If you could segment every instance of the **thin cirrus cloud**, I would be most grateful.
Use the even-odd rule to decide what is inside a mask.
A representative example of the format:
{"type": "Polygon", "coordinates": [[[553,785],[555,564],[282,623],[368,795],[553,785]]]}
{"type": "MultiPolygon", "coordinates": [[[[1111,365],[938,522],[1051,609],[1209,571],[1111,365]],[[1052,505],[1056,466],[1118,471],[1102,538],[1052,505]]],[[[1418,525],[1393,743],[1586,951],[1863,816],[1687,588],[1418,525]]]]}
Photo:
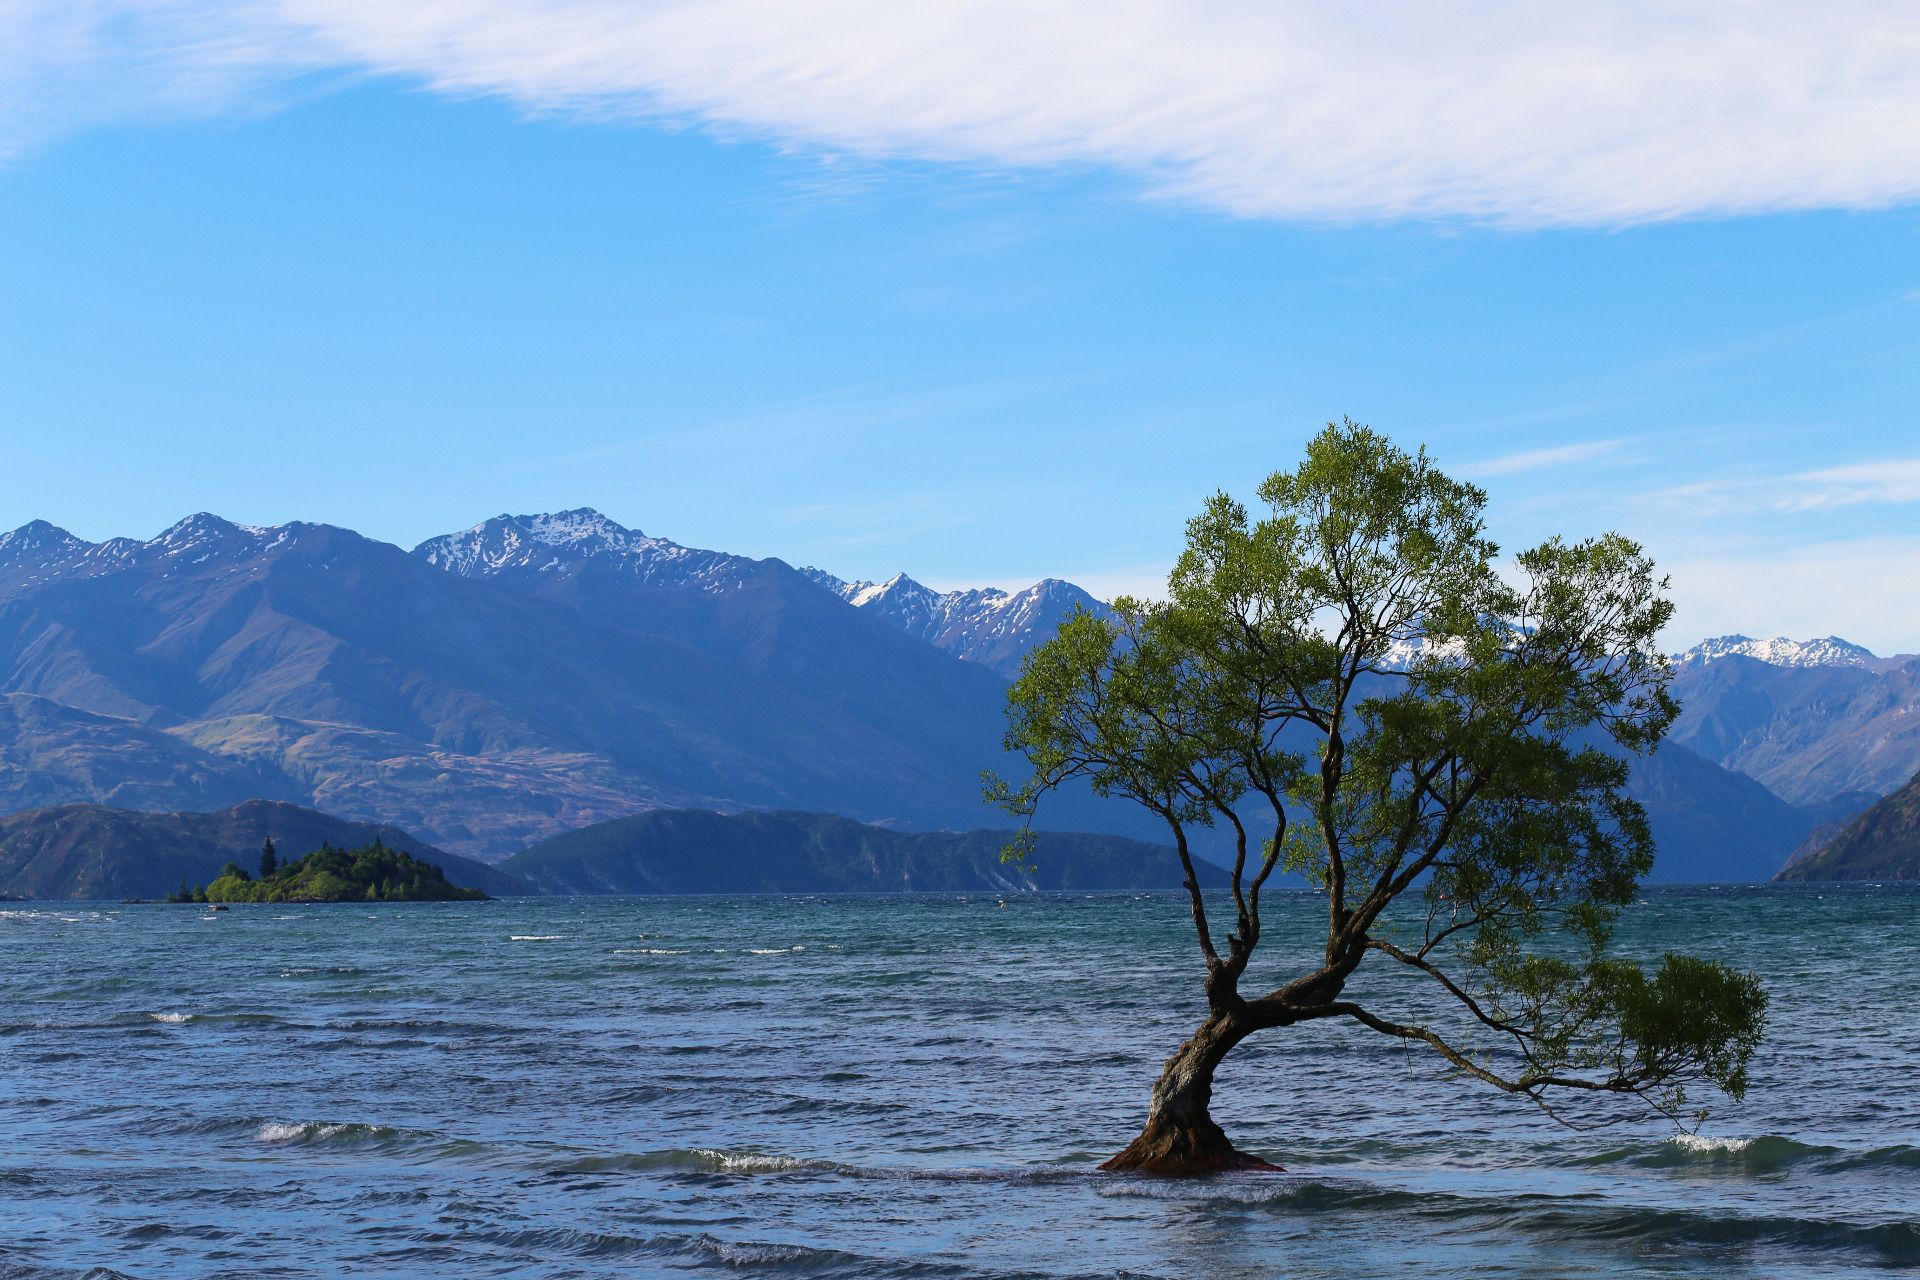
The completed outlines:
{"type": "Polygon", "coordinates": [[[257,109],[293,78],[318,71],[398,77],[448,95],[501,97],[529,111],[695,124],[810,152],[945,161],[1017,170],[1065,167],[1119,173],[1146,191],[1241,216],[1314,220],[1460,219],[1514,226],[1599,226],[1795,209],[1884,207],[1920,197],[1920,8],[1905,0],[1634,2],[1576,5],[1394,1],[1358,6],[1155,0],[659,0],[0,0],[0,157],[110,117],[257,109]]]}
{"type": "Polygon", "coordinates": [[[1871,505],[1898,505],[1920,502],[1920,458],[1890,458],[1875,461],[1807,470],[1778,476],[1713,479],[1664,489],[1651,496],[1664,505],[1682,506],[1702,515],[1816,512],[1871,505]]]}
{"type": "Polygon", "coordinates": [[[1588,462],[1613,454],[1626,442],[1622,439],[1607,439],[1515,452],[1466,464],[1457,468],[1460,475],[1470,478],[1487,478],[1529,473],[1588,462]]]}

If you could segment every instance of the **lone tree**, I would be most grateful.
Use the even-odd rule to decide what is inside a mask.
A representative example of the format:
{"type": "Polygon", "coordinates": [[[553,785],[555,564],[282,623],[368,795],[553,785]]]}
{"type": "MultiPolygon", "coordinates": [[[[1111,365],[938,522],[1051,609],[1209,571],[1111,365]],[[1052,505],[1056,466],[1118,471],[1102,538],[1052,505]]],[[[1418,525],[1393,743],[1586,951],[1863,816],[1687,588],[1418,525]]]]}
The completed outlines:
{"type": "Polygon", "coordinates": [[[1615,534],[1574,543],[1556,538],[1517,556],[1511,583],[1496,572],[1497,547],[1484,535],[1484,493],[1349,420],[1316,436],[1297,470],[1272,475],[1260,489],[1264,517],[1219,494],[1191,522],[1163,604],[1120,599],[1107,620],[1079,613],[1031,655],[1010,694],[1007,748],[1025,756],[1032,773],[1019,787],[995,780],[989,790],[1027,819],[1046,793],[1076,779],[1145,807],[1166,824],[1181,859],[1204,973],[1205,1020],[1164,1064],[1140,1135],[1103,1168],[1184,1174],[1264,1165],[1235,1148],[1208,1112],[1219,1063],[1250,1034],[1336,1019],[1432,1050],[1444,1068],[1555,1109],[1554,1097],[1626,1094],[1677,1117],[1700,1081],[1741,1097],[1767,999],[1754,976],[1690,956],[1668,953],[1652,971],[1606,953],[1614,920],[1652,864],[1654,849],[1644,811],[1625,792],[1629,755],[1653,750],[1678,712],[1655,639],[1672,612],[1663,581],[1637,545],[1615,534]],[[1262,932],[1261,890],[1279,869],[1305,874],[1327,901],[1325,952],[1306,973],[1249,979],[1262,932]],[[1230,897],[1208,904],[1192,872],[1196,828],[1215,828],[1233,849],[1230,897]],[[1351,977],[1365,964],[1406,981],[1363,1003],[1345,995],[1351,977]],[[1231,911],[1225,939],[1217,934],[1214,908],[1231,911]]]}

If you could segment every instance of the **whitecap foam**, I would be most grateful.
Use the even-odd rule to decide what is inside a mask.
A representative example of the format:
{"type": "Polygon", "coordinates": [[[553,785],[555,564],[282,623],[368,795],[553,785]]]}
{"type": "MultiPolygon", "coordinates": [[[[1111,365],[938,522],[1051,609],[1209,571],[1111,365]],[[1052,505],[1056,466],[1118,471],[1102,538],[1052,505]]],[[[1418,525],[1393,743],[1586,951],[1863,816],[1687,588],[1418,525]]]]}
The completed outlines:
{"type": "Polygon", "coordinates": [[[191,1013],[171,1012],[155,1012],[148,1015],[151,1019],[159,1022],[171,1024],[178,1024],[187,1022],[195,1016],[191,1013]]]}
{"type": "Polygon", "coordinates": [[[269,1122],[262,1124],[255,1136],[257,1141],[265,1143],[282,1143],[311,1138],[329,1138],[342,1132],[347,1128],[345,1124],[310,1122],[269,1122]]]}
{"type": "Polygon", "coordinates": [[[24,924],[48,922],[66,924],[76,924],[115,919],[114,914],[95,911],[75,913],[71,912],[21,908],[12,903],[0,903],[0,919],[24,924]]]}
{"type": "Polygon", "coordinates": [[[690,954],[686,949],[654,948],[629,948],[627,949],[615,949],[614,954],[676,955],[690,954]]]}
{"type": "Polygon", "coordinates": [[[509,935],[510,940],[519,941],[540,941],[563,940],[566,935],[509,935]]]}
{"type": "Polygon", "coordinates": [[[1694,1153],[1730,1153],[1744,1151],[1754,1142],[1753,1138],[1718,1137],[1684,1132],[1672,1136],[1668,1142],[1682,1150],[1694,1153]]]}
{"type": "Polygon", "coordinates": [[[806,950],[802,944],[791,947],[778,948],[747,949],[747,954],[762,955],[785,954],[791,952],[798,952],[806,950]]]}
{"type": "Polygon", "coordinates": [[[793,1157],[747,1153],[734,1153],[709,1149],[696,1149],[694,1154],[725,1172],[780,1172],[802,1167],[807,1162],[793,1157]]]}

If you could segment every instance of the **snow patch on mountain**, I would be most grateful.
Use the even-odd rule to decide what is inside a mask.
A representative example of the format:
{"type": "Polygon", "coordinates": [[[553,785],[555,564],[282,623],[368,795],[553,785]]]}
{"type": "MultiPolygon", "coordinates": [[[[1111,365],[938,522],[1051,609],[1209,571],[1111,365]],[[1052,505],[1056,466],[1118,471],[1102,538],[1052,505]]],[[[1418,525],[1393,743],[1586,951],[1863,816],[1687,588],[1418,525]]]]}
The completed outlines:
{"type": "Polygon", "coordinates": [[[1849,667],[1873,668],[1880,660],[1870,650],[1837,637],[1798,641],[1782,637],[1758,639],[1736,634],[1708,639],[1674,656],[1675,665],[1683,668],[1698,667],[1729,656],[1744,656],[1775,666],[1788,668],[1849,667]]]}
{"type": "Polygon", "coordinates": [[[78,566],[84,564],[97,546],[43,520],[35,520],[14,530],[0,534],[0,576],[15,585],[30,586],[68,575],[78,566]]]}
{"type": "Polygon", "coordinates": [[[270,527],[238,524],[202,511],[183,519],[140,547],[140,553],[169,560],[177,567],[188,567],[220,562],[248,560],[285,543],[291,535],[292,526],[270,527]]]}
{"type": "Polygon", "coordinates": [[[234,570],[257,564],[260,556],[289,542],[300,525],[260,526],[237,524],[203,511],[187,517],[146,541],[123,537],[93,543],[40,519],[0,535],[0,591],[26,590],[58,580],[100,576],[144,563],[165,562],[167,573],[213,570],[234,570]]]}
{"type": "Polygon", "coordinates": [[[915,636],[968,661],[979,662],[1010,678],[1017,674],[1024,654],[1051,637],[1076,608],[1104,617],[1109,607],[1081,588],[1061,579],[1045,579],[1015,593],[989,587],[940,593],[901,573],[883,582],[846,581],[815,567],[802,568],[801,573],[855,607],[871,612],[915,636]]]}
{"type": "Polygon", "coordinates": [[[634,576],[652,585],[690,585],[714,592],[736,587],[757,563],[744,557],[688,547],[626,527],[588,507],[554,513],[498,516],[466,530],[430,539],[415,547],[413,554],[433,566],[466,577],[485,577],[512,574],[571,575],[592,566],[634,576]]]}
{"type": "Polygon", "coordinates": [[[1457,656],[1464,652],[1464,645],[1460,640],[1437,641],[1423,635],[1398,637],[1389,641],[1381,655],[1371,661],[1373,666],[1384,671],[1406,672],[1425,662],[1436,662],[1457,656]]]}

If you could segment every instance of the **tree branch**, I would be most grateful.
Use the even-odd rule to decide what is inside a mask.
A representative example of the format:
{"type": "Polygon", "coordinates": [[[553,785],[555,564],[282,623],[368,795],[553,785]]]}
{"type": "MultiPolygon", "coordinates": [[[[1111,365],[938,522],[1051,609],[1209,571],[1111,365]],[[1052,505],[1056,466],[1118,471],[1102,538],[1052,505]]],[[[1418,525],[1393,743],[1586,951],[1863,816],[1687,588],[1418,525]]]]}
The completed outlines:
{"type": "Polygon", "coordinates": [[[1192,914],[1198,940],[1208,964],[1210,976],[1222,963],[1212,940],[1204,901],[1197,879],[1184,825],[1169,813],[1162,813],[1174,834],[1177,852],[1185,874],[1185,886],[1189,894],[1192,914]]]}

